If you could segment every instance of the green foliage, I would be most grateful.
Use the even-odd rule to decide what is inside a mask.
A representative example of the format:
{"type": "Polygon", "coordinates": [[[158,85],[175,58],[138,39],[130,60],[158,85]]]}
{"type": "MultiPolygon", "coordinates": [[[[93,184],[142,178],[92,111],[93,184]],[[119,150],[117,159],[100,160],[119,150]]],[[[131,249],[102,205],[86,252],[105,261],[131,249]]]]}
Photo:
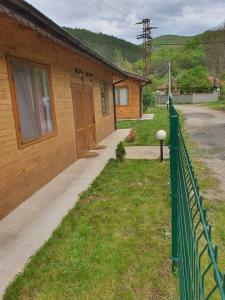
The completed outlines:
{"type": "Polygon", "coordinates": [[[150,87],[149,86],[145,86],[143,90],[143,109],[145,113],[150,107],[154,107],[155,103],[155,96],[150,87]]]}
{"type": "Polygon", "coordinates": [[[225,72],[222,72],[219,77],[220,77],[220,85],[219,90],[220,88],[219,97],[219,101],[223,101],[221,102],[225,101],[225,87],[224,83],[225,79],[225,72]]]}
{"type": "Polygon", "coordinates": [[[216,102],[210,102],[206,104],[208,107],[212,108],[212,109],[225,111],[225,101],[222,101],[220,100],[216,102]]]}
{"type": "MultiPolygon", "coordinates": [[[[133,128],[135,129],[137,133],[137,137],[135,141],[131,143],[130,143],[128,139],[126,139],[125,144],[127,146],[134,146],[157,145],[157,147],[159,143],[156,137],[156,132],[161,129],[162,129],[166,130],[167,134],[169,132],[168,123],[168,110],[164,108],[161,109],[157,107],[152,108],[152,107],[146,112],[154,114],[154,120],[129,120],[119,121],[117,122],[118,128],[122,129],[127,128],[133,128]]],[[[165,145],[168,145],[168,134],[167,137],[165,141],[165,145]]]]}
{"type": "Polygon", "coordinates": [[[4,300],[17,300],[56,300],[119,299],[127,300],[132,299],[178,299],[176,278],[172,275],[170,259],[170,202],[168,201],[169,187],[168,183],[169,165],[167,161],[161,164],[155,160],[127,160],[122,164],[115,160],[110,160],[104,170],[87,191],[82,194],[78,203],[63,220],[61,224],[42,248],[30,259],[29,263],[8,288],[5,293],[4,300]]]}
{"type": "Polygon", "coordinates": [[[128,71],[132,71],[132,64],[142,58],[143,50],[140,46],[133,44],[129,42],[115,37],[100,33],[95,33],[85,29],[63,27],[63,29],[67,31],[74,36],[83,43],[111,62],[128,71]]]}
{"type": "Polygon", "coordinates": [[[122,161],[124,160],[126,153],[125,146],[124,148],[124,144],[122,141],[117,145],[116,152],[116,156],[117,160],[122,161]]]}
{"type": "Polygon", "coordinates": [[[176,44],[183,44],[191,42],[193,38],[192,36],[188,36],[170,35],[162,35],[164,36],[160,36],[153,39],[153,49],[155,49],[160,48],[165,46],[161,45],[163,46],[157,46],[157,44],[174,44],[170,46],[173,48],[177,48],[182,47],[181,45],[173,45],[176,44]]]}
{"type": "MultiPolygon", "coordinates": [[[[145,88],[144,95],[144,110],[154,104],[154,96],[151,91],[156,91],[162,86],[166,86],[168,82],[168,62],[172,61],[172,68],[173,86],[177,88],[177,80],[180,78],[183,90],[207,91],[211,89],[208,81],[200,82],[200,87],[198,88],[194,85],[199,83],[199,81],[196,82],[196,76],[194,76],[195,82],[192,87],[191,85],[186,83],[185,76],[186,71],[198,67],[209,67],[209,58],[215,62],[212,51],[210,52],[206,46],[202,46],[198,43],[209,38],[212,40],[214,31],[210,31],[204,34],[192,37],[188,36],[167,35],[158,37],[153,40],[152,69],[152,78],[151,90],[145,88]],[[179,44],[169,46],[166,44],[179,44]],[[166,45],[157,46],[157,44],[164,44],[166,45]]],[[[121,39],[101,33],[96,33],[83,29],[71,28],[65,27],[63,28],[83,43],[114,64],[121,68],[121,69],[141,75],[143,67],[143,49],[140,45],[136,45],[121,39]]],[[[225,56],[224,59],[217,59],[221,62],[220,71],[221,72],[222,65],[225,65],[225,56]]],[[[221,38],[221,31],[216,31],[217,35],[216,36],[217,39],[221,38]]],[[[221,56],[218,49],[218,53],[217,57],[221,56]]],[[[224,99],[223,90],[222,91],[222,99],[224,99]]]]}
{"type": "Polygon", "coordinates": [[[185,71],[181,77],[179,78],[178,83],[182,93],[204,92],[208,92],[212,90],[213,90],[213,85],[208,78],[208,72],[207,68],[203,67],[195,67],[195,68],[185,71]]]}
{"type": "Polygon", "coordinates": [[[224,41],[225,31],[225,26],[223,25],[219,27],[205,32],[201,35],[201,39],[204,44],[204,47],[207,59],[207,66],[211,74],[217,77],[219,77],[224,73],[225,67],[225,43],[221,43],[221,41],[224,41]]]}
{"type": "Polygon", "coordinates": [[[172,63],[172,75],[175,77],[182,73],[182,71],[199,66],[206,66],[204,51],[202,47],[192,42],[192,44],[184,46],[177,48],[166,47],[161,47],[153,52],[152,59],[152,64],[153,72],[157,79],[161,78],[168,73],[168,62],[171,61],[172,63]]]}

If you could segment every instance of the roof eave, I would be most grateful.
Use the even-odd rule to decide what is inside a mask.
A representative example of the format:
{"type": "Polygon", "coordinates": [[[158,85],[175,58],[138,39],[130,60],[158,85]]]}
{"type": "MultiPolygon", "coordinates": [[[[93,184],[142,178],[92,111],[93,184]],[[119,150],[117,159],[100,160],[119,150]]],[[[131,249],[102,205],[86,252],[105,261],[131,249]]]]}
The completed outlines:
{"type": "Polygon", "coordinates": [[[126,74],[119,68],[113,64],[109,62],[104,58],[92,50],[82,43],[77,39],[54,22],[30,4],[23,0],[0,0],[0,5],[6,8],[15,13],[21,15],[25,19],[37,26],[41,27],[41,29],[46,31],[60,39],[64,42],[77,49],[78,48],[80,52],[85,54],[92,58],[96,61],[111,69],[115,74],[119,74],[126,77],[126,74]]]}

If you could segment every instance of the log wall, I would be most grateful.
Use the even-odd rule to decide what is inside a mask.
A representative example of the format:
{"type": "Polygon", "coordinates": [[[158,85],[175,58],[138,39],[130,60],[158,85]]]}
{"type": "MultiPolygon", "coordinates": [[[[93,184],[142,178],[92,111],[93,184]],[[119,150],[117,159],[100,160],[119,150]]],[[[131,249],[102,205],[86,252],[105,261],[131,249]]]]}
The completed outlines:
{"type": "Polygon", "coordinates": [[[129,78],[129,79],[116,85],[116,87],[128,87],[128,105],[125,106],[117,105],[116,110],[117,115],[117,119],[137,119],[141,117],[140,100],[141,102],[140,91],[140,84],[138,80],[131,78],[129,78]]]}
{"type": "Polygon", "coordinates": [[[84,74],[84,81],[93,86],[95,111],[97,141],[100,141],[113,132],[114,126],[112,84],[113,80],[113,75],[111,70],[92,60],[73,52],[34,31],[27,27],[20,24],[8,17],[0,15],[0,218],[2,218],[29,196],[43,186],[61,171],[72,163],[77,160],[77,154],[71,88],[71,82],[81,82],[79,75],[75,72],[75,68],[81,69],[84,73],[88,72],[95,75],[92,81],[84,74]],[[51,69],[56,122],[57,127],[56,134],[41,141],[37,141],[22,148],[19,147],[16,135],[15,120],[13,112],[12,97],[7,69],[7,56],[13,56],[39,63],[49,65],[51,69]],[[102,117],[100,94],[100,80],[106,80],[109,84],[109,90],[110,112],[108,116],[102,117]]]}

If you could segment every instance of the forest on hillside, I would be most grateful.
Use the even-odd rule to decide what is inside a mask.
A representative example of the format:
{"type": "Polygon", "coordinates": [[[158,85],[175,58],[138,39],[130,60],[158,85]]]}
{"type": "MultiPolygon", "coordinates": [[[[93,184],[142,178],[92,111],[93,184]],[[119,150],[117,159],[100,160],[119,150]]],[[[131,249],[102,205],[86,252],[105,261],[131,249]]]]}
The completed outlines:
{"type": "Polygon", "coordinates": [[[78,39],[84,44],[98,53],[109,61],[115,64],[123,69],[131,70],[132,64],[141,59],[142,55],[143,55],[143,51],[142,47],[124,40],[108,35],[100,33],[95,33],[91,31],[84,29],[72,28],[66,27],[62,27],[67,31],[78,39]]]}
{"type": "MultiPolygon", "coordinates": [[[[196,36],[185,36],[167,35],[158,37],[153,40],[152,65],[152,81],[151,90],[155,91],[162,86],[166,85],[168,81],[168,61],[171,61],[172,65],[173,84],[175,89],[177,88],[184,92],[194,92],[209,91],[215,88],[212,81],[208,80],[210,76],[220,79],[225,80],[225,43],[220,42],[225,40],[225,25],[196,36]]],[[[76,29],[65,27],[63,28],[89,47],[114,64],[125,70],[141,74],[143,65],[142,63],[143,49],[141,45],[137,45],[115,37],[100,33],[96,33],[83,29],[76,29]]]]}

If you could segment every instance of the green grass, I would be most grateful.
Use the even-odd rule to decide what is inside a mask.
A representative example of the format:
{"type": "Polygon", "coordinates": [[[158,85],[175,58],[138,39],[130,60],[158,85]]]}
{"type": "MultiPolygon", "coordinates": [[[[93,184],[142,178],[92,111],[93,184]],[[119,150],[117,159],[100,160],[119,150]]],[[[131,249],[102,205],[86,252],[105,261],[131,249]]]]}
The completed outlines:
{"type": "MultiPolygon", "coordinates": [[[[165,109],[167,108],[152,108],[147,112],[150,113],[154,113],[154,120],[145,120],[141,121],[139,120],[135,121],[127,120],[123,121],[119,121],[117,122],[119,130],[120,129],[128,128],[132,128],[136,129],[137,133],[137,137],[136,141],[132,143],[127,140],[125,141],[125,145],[131,145],[129,146],[136,145],[134,146],[141,145],[158,145],[159,143],[156,138],[156,133],[159,129],[163,129],[167,131],[167,135],[168,133],[168,110],[165,109]]],[[[168,145],[168,136],[165,142],[165,145],[168,145]]]]}
{"type": "Polygon", "coordinates": [[[208,219],[209,223],[213,226],[213,233],[212,237],[213,239],[213,243],[219,245],[219,265],[222,271],[225,271],[225,262],[224,258],[225,248],[225,225],[224,221],[225,211],[225,198],[221,199],[220,200],[221,194],[220,182],[218,177],[214,174],[212,170],[207,167],[205,163],[197,158],[195,153],[195,157],[193,163],[199,183],[201,192],[204,200],[203,205],[207,209],[208,219]]]}
{"type": "Polygon", "coordinates": [[[210,109],[211,108],[216,110],[220,110],[225,111],[225,101],[219,101],[215,102],[210,102],[206,104],[202,105],[205,106],[207,105],[210,109]]]}
{"type": "Polygon", "coordinates": [[[225,197],[222,197],[224,199],[221,199],[221,191],[220,181],[218,177],[212,170],[208,168],[206,164],[202,159],[204,156],[204,149],[200,149],[196,144],[192,142],[190,137],[188,133],[185,129],[185,125],[184,118],[180,112],[180,117],[183,118],[182,123],[182,128],[187,146],[192,159],[193,166],[200,186],[200,191],[203,196],[203,204],[207,211],[208,219],[209,223],[213,226],[213,232],[212,236],[213,240],[213,243],[219,245],[219,260],[218,260],[221,271],[225,271],[225,262],[224,258],[225,248],[225,225],[224,221],[225,211],[225,197]]]}
{"type": "Polygon", "coordinates": [[[10,300],[19,299],[58,300],[69,299],[90,300],[151,299],[169,299],[174,300],[178,299],[177,292],[177,283],[175,277],[171,274],[170,245],[171,238],[170,233],[170,210],[168,176],[168,161],[163,162],[142,160],[126,160],[122,163],[111,159],[101,174],[87,191],[82,194],[79,202],[64,219],[62,223],[49,240],[33,257],[25,269],[7,289],[4,298],[10,300]]]}

